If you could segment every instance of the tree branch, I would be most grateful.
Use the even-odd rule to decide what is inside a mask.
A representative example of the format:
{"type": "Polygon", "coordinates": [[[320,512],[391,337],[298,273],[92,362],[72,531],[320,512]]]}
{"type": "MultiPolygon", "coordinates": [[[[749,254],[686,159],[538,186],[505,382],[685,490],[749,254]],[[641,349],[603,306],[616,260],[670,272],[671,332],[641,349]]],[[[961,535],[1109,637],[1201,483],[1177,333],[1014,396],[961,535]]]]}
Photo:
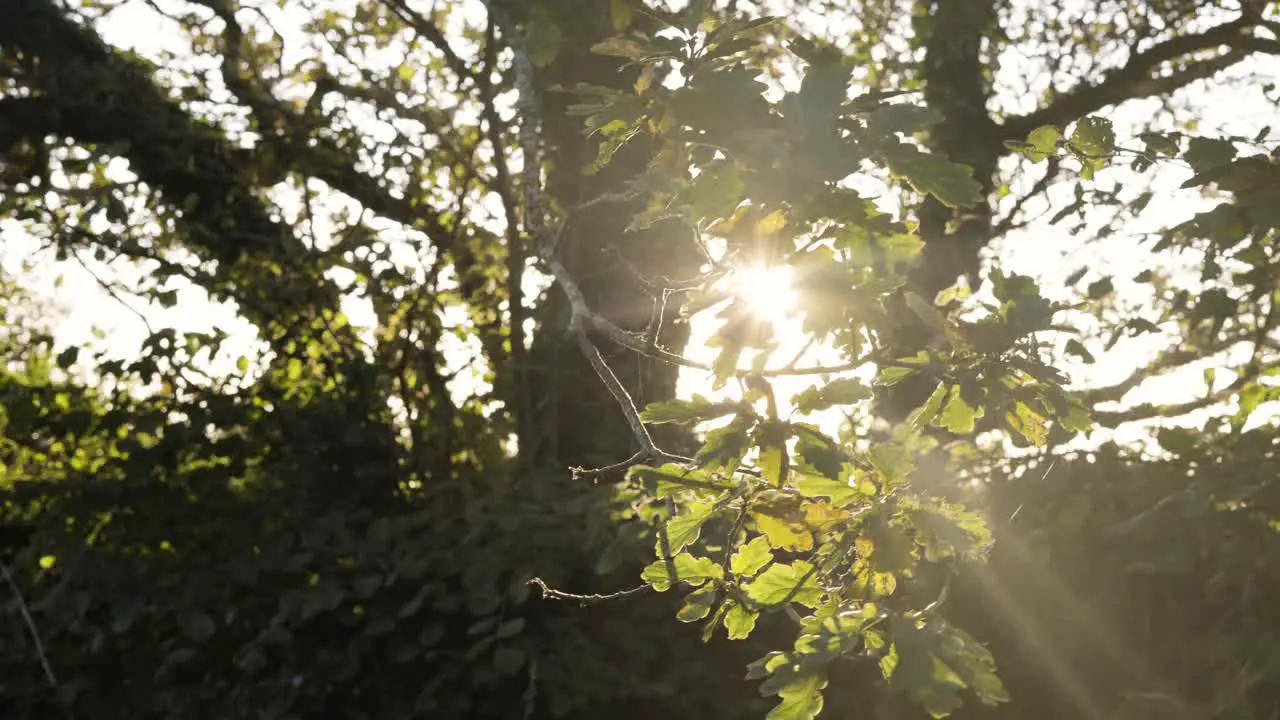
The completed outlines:
{"type": "Polygon", "coordinates": [[[263,139],[276,146],[278,155],[294,160],[294,165],[301,173],[321,180],[333,188],[350,196],[372,212],[425,233],[437,247],[447,251],[453,244],[453,236],[438,213],[428,206],[396,198],[376,179],[357,170],[350,156],[331,140],[310,132],[307,118],[276,99],[269,89],[258,85],[258,77],[242,56],[245,35],[236,18],[232,0],[192,0],[214,12],[224,22],[221,75],[229,90],[251,111],[263,139]]]}
{"type": "Polygon", "coordinates": [[[1130,392],[1148,380],[1178,369],[1185,364],[1217,355],[1243,342],[1248,342],[1249,338],[1235,337],[1220,339],[1208,347],[1201,349],[1191,349],[1176,348],[1161,351],[1152,362],[1137,370],[1120,382],[1107,386],[1082,391],[1081,398],[1086,404],[1091,405],[1107,402],[1117,402],[1130,392]]]}
{"type": "Polygon", "coordinates": [[[384,4],[389,8],[405,23],[439,50],[443,56],[447,67],[457,76],[460,89],[462,83],[469,80],[478,84],[487,83],[487,77],[480,81],[468,65],[452,47],[443,33],[432,21],[412,9],[402,0],[383,0],[384,4]]]}
{"type": "Polygon", "coordinates": [[[1019,197],[1004,219],[998,222],[994,227],[992,232],[993,236],[999,237],[1026,224],[1017,222],[1017,217],[1027,202],[1044,193],[1061,170],[1061,160],[1056,156],[1050,156],[1047,160],[1047,166],[1044,175],[1038,179],[1027,193],[1019,197]]]}
{"type": "Polygon", "coordinates": [[[1219,390],[1193,400],[1180,403],[1164,404],[1145,403],[1121,411],[1093,411],[1093,417],[1099,424],[1113,428],[1124,423],[1150,419],[1158,417],[1175,417],[1223,402],[1250,381],[1250,374],[1245,374],[1229,385],[1219,390]]]}
{"type": "Polygon", "coordinates": [[[261,327],[288,328],[303,316],[338,307],[338,289],[315,268],[299,261],[308,251],[287,227],[275,221],[247,171],[242,152],[232,147],[218,129],[193,119],[151,81],[152,69],[142,61],[109,48],[94,32],[67,19],[50,0],[12,0],[0,6],[0,47],[17,54],[22,81],[32,95],[0,99],[0,136],[10,140],[24,137],[39,144],[50,134],[99,145],[130,160],[130,169],[169,205],[181,211],[179,222],[193,251],[217,262],[217,269],[203,284],[216,298],[236,300],[246,317],[261,327]],[[279,275],[270,271],[272,265],[288,269],[279,275]]]}
{"type": "Polygon", "coordinates": [[[1108,106],[1128,100],[1169,93],[1200,79],[1205,79],[1245,59],[1260,39],[1246,33],[1254,22],[1243,16],[1200,33],[1177,36],[1159,43],[1143,52],[1134,52],[1125,65],[1111,72],[1099,82],[1082,84],[1063,94],[1045,107],[1025,115],[1007,118],[1001,126],[1003,139],[1023,139],[1035,128],[1045,125],[1063,125],[1108,106]],[[1190,63],[1184,68],[1164,76],[1153,76],[1164,64],[1200,52],[1217,49],[1225,46],[1230,50],[1214,58],[1190,63]]]}

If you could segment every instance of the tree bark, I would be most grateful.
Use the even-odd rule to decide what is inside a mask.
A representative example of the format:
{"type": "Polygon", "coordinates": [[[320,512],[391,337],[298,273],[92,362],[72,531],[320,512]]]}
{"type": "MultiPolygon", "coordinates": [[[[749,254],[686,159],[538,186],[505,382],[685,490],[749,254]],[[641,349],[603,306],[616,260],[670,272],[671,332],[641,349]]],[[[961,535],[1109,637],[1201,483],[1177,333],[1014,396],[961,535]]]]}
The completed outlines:
{"type": "MultiPolygon", "coordinates": [[[[939,292],[964,277],[975,290],[979,282],[980,252],[993,238],[991,197],[999,158],[1005,153],[999,127],[992,119],[987,108],[990,93],[983,60],[983,40],[994,29],[995,9],[993,0],[922,0],[916,23],[925,51],[922,70],[925,104],[944,118],[926,140],[931,151],[972,167],[974,176],[982,185],[982,199],[974,206],[956,211],[929,195],[918,208],[919,232],[924,244],[921,260],[909,275],[909,288],[931,303],[939,292]]],[[[937,381],[918,375],[883,392],[878,406],[879,415],[898,422],[927,399],[937,381]]],[[[928,343],[933,331],[919,322],[903,333],[904,346],[896,349],[900,355],[912,355],[928,343]]],[[[915,315],[904,305],[897,314],[909,320],[915,315]]]]}
{"type": "MultiPolygon", "coordinates": [[[[559,55],[539,76],[548,167],[548,191],[564,209],[608,193],[621,193],[627,181],[644,172],[653,156],[644,138],[637,138],[620,150],[609,165],[593,176],[584,171],[597,156],[597,140],[583,135],[581,118],[567,116],[567,106],[576,100],[553,87],[571,88],[580,82],[629,90],[637,75],[614,58],[591,54],[589,47],[613,34],[608,3],[578,0],[545,4],[545,8],[564,36],[559,55]]],[[[622,460],[639,450],[615,401],[565,332],[569,318],[569,305],[555,287],[535,313],[538,330],[530,351],[531,414],[541,431],[532,434],[533,446],[521,450],[533,465],[601,466],[622,460]]],[[[559,244],[563,260],[594,310],[623,329],[642,332],[650,322],[654,297],[644,280],[691,277],[698,273],[699,260],[688,230],[671,221],[642,232],[626,232],[633,214],[642,208],[634,203],[603,203],[574,215],[559,244]]],[[[678,369],[600,340],[600,350],[638,407],[674,395],[678,369]]],[[[688,328],[671,318],[677,306],[672,302],[659,341],[673,349],[682,349],[688,339],[688,328]]],[[[657,435],[659,442],[676,438],[657,435]]]]}

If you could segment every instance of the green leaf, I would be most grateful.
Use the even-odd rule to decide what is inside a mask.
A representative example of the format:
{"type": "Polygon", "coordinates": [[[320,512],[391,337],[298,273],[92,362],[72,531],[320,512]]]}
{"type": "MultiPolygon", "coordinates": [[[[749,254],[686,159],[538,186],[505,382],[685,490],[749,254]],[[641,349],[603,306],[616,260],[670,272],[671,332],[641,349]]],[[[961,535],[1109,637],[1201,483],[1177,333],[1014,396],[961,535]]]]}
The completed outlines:
{"type": "Polygon", "coordinates": [[[706,434],[702,446],[695,455],[695,462],[701,467],[716,469],[723,469],[730,473],[737,469],[750,445],[750,435],[748,431],[754,421],[753,417],[740,415],[724,427],[711,430],[706,434]]]}
{"type": "Polygon", "coordinates": [[[852,459],[834,440],[819,430],[803,424],[791,423],[791,429],[798,439],[796,446],[796,460],[798,468],[803,472],[816,473],[833,480],[841,479],[844,466],[852,459]]]}
{"type": "Polygon", "coordinates": [[[807,497],[826,497],[831,499],[832,503],[838,506],[844,506],[864,496],[859,490],[845,482],[808,474],[797,473],[794,478],[793,485],[801,494],[807,497]]]}
{"type": "Polygon", "coordinates": [[[629,0],[611,0],[610,5],[610,11],[612,27],[614,32],[620,33],[626,30],[631,26],[633,17],[633,11],[629,0]]]}
{"type": "Polygon", "coordinates": [[[814,720],[823,709],[824,703],[821,691],[827,684],[826,678],[815,673],[801,676],[778,693],[782,700],[767,716],[768,720],[814,720]]]}
{"type": "Polygon", "coordinates": [[[1031,161],[1037,163],[1048,157],[1056,155],[1058,143],[1062,136],[1061,130],[1054,126],[1042,126],[1032,131],[1028,136],[1027,143],[1031,148],[1022,151],[1031,161]]]}
{"type": "Polygon", "coordinates": [[[974,432],[976,419],[983,416],[986,410],[982,407],[972,407],[962,398],[960,386],[956,385],[951,387],[946,403],[938,419],[938,424],[954,433],[961,434],[968,434],[974,432]]]}
{"type": "Polygon", "coordinates": [[[872,447],[869,453],[870,459],[885,485],[893,485],[906,479],[914,469],[914,460],[912,455],[906,448],[895,444],[882,443],[872,447]]]}
{"type": "Polygon", "coordinates": [[[494,669],[504,676],[510,677],[519,672],[524,666],[526,658],[525,653],[518,649],[505,646],[501,646],[495,649],[493,656],[494,669]]]}
{"type": "Polygon", "coordinates": [[[904,143],[895,143],[882,148],[881,159],[895,177],[904,179],[918,192],[931,194],[948,207],[969,207],[982,200],[982,186],[974,177],[970,167],[952,162],[938,155],[921,151],[917,146],[904,143]]]}
{"type": "Polygon", "coordinates": [[[713,583],[695,590],[684,599],[684,603],[675,616],[678,621],[686,623],[699,621],[708,616],[718,597],[717,589],[713,583]]]}
{"type": "Polygon", "coordinates": [[[821,601],[824,592],[818,585],[815,577],[809,574],[813,566],[805,561],[797,561],[791,565],[781,564],[772,565],[750,583],[743,587],[749,598],[763,605],[774,605],[789,601],[815,608],[821,601]]]}
{"type": "Polygon", "coordinates": [[[786,214],[781,210],[774,210],[756,222],[754,230],[757,235],[771,235],[777,232],[786,226],[787,220],[786,214]]]}
{"type": "Polygon", "coordinates": [[[1071,136],[1071,142],[1086,153],[1092,156],[1100,156],[1109,155],[1115,151],[1115,134],[1110,121],[1103,118],[1085,117],[1077,122],[1071,136]]]}
{"type": "Polygon", "coordinates": [[[696,30],[703,21],[707,17],[711,10],[712,0],[691,0],[680,14],[680,26],[687,32],[692,32],[696,30]]]}
{"type": "Polygon", "coordinates": [[[730,560],[730,570],[738,577],[752,577],[774,559],[767,538],[760,536],[739,547],[730,560]]]}
{"type": "Polygon", "coordinates": [[[674,554],[679,552],[699,538],[701,526],[715,513],[716,503],[710,500],[690,504],[682,510],[680,514],[668,521],[666,526],[669,551],[674,554]]]}
{"type": "Polygon", "coordinates": [[[783,487],[787,480],[789,468],[789,458],[785,442],[787,438],[785,424],[770,422],[761,426],[760,433],[760,449],[759,462],[762,480],[775,487],[783,487]]]}
{"type": "Polygon", "coordinates": [[[723,619],[723,624],[726,629],[728,638],[732,640],[739,640],[748,638],[755,628],[760,613],[750,610],[739,604],[734,603],[725,613],[723,619]]]}
{"type": "Polygon", "coordinates": [[[1174,157],[1180,152],[1179,135],[1147,132],[1137,135],[1144,144],[1147,152],[1174,157]]]}
{"type": "Polygon", "coordinates": [[[879,370],[875,379],[874,384],[878,386],[887,387],[895,385],[910,376],[920,371],[919,367],[891,366],[882,366],[879,370]]]}
{"type": "Polygon", "coordinates": [[[723,569],[710,558],[693,556],[686,553],[680,553],[673,558],[670,564],[675,570],[675,578],[670,575],[667,561],[661,559],[646,567],[641,576],[643,580],[651,585],[659,592],[665,592],[675,582],[685,582],[694,586],[700,586],[709,580],[723,578],[723,569]]]}
{"type": "Polygon", "coordinates": [[[910,427],[917,429],[923,428],[932,423],[938,416],[949,393],[949,387],[944,383],[939,383],[924,405],[913,411],[908,417],[907,422],[910,427]]]}
{"type": "Polygon", "coordinates": [[[532,12],[529,20],[526,24],[526,39],[529,49],[530,60],[536,68],[547,68],[558,57],[562,41],[562,32],[559,26],[549,18],[545,9],[537,6],[532,12]]]}
{"type": "Polygon", "coordinates": [[[1197,444],[1197,433],[1184,428],[1163,428],[1158,431],[1157,440],[1158,444],[1165,450],[1176,455],[1182,455],[1194,450],[1197,444]]]}
{"type": "Polygon", "coordinates": [[[1199,137],[1192,137],[1187,150],[1183,157],[1191,166],[1197,175],[1203,175],[1219,168],[1231,162],[1237,156],[1237,149],[1232,142],[1220,139],[1199,137]]]}
{"type": "Polygon", "coordinates": [[[641,419],[648,424],[679,424],[683,425],[703,422],[727,415],[741,409],[741,403],[721,402],[713,403],[701,395],[695,395],[689,400],[674,399],[652,403],[641,412],[641,419]]]}
{"type": "Polygon", "coordinates": [[[245,653],[238,658],[237,663],[242,670],[252,675],[257,674],[267,667],[268,661],[264,652],[259,647],[250,647],[245,653]]]}
{"type": "Polygon", "coordinates": [[[1077,122],[1071,136],[1068,148],[1072,154],[1081,164],[1080,173],[1083,178],[1091,179],[1096,171],[1104,167],[1115,150],[1115,137],[1110,121],[1100,118],[1086,117],[1077,122]]]}
{"type": "Polygon", "coordinates": [[[1047,420],[1024,402],[1016,401],[1014,405],[1014,409],[1006,414],[1006,419],[1008,427],[1034,445],[1041,446],[1047,441],[1048,435],[1047,420]]]}
{"type": "Polygon", "coordinates": [[[1105,277],[1090,284],[1087,289],[1087,296],[1092,300],[1099,300],[1114,292],[1114,285],[1111,277],[1105,277]]]}
{"type": "Polygon", "coordinates": [[[872,397],[872,391],[856,378],[842,378],[820,386],[810,387],[793,397],[792,402],[797,412],[807,414],[828,409],[835,406],[851,405],[872,397]]]}
{"type": "Polygon", "coordinates": [[[498,626],[494,633],[497,638],[502,639],[508,639],[522,633],[526,623],[525,618],[517,617],[509,620],[498,626]]]}
{"type": "Polygon", "coordinates": [[[212,618],[204,612],[197,610],[183,610],[178,613],[177,620],[180,629],[187,638],[198,643],[209,639],[216,632],[216,626],[212,618]]]}
{"type": "Polygon", "coordinates": [[[694,222],[699,223],[731,216],[741,201],[745,190],[745,185],[735,166],[727,161],[719,161],[703,169],[689,188],[687,196],[694,222]]]}

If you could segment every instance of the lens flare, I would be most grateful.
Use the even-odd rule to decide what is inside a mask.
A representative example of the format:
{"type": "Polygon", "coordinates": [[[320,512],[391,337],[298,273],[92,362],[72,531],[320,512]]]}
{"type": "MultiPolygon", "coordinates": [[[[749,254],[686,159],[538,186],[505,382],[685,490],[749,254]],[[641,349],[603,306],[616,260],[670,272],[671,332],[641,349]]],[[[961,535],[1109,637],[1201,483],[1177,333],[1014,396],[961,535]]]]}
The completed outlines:
{"type": "Polygon", "coordinates": [[[781,324],[788,320],[795,311],[796,296],[792,283],[792,273],[790,267],[751,266],[735,270],[730,280],[733,293],[747,303],[753,313],[776,324],[781,324]]]}

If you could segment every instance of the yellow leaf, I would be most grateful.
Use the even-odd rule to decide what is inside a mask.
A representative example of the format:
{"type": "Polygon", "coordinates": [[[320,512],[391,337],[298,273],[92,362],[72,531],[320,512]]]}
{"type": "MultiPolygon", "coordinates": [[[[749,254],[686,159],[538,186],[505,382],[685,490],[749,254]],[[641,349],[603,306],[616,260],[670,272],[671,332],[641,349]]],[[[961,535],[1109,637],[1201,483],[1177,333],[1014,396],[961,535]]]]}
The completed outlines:
{"type": "Polygon", "coordinates": [[[633,16],[633,11],[628,0],[611,0],[611,19],[614,32],[621,33],[631,26],[633,16]]]}
{"type": "Polygon", "coordinates": [[[787,220],[785,214],[780,210],[776,210],[761,219],[756,224],[756,232],[762,235],[769,235],[774,233],[783,228],[786,224],[787,220]]]}
{"type": "Polygon", "coordinates": [[[760,462],[762,476],[765,482],[775,487],[780,487],[785,483],[788,466],[788,460],[785,446],[769,444],[761,447],[760,462]]]}
{"type": "Polygon", "coordinates": [[[766,538],[772,547],[779,549],[801,552],[811,550],[813,546],[813,537],[802,525],[791,523],[783,519],[759,513],[751,513],[760,531],[766,538]]]}
{"type": "Polygon", "coordinates": [[[824,532],[839,524],[846,522],[852,518],[851,514],[826,502],[821,501],[808,503],[803,506],[806,525],[820,532],[824,532]]]}
{"type": "Polygon", "coordinates": [[[864,535],[858,537],[855,541],[855,546],[857,553],[860,558],[866,558],[871,556],[875,548],[874,542],[871,538],[864,535]]]}

